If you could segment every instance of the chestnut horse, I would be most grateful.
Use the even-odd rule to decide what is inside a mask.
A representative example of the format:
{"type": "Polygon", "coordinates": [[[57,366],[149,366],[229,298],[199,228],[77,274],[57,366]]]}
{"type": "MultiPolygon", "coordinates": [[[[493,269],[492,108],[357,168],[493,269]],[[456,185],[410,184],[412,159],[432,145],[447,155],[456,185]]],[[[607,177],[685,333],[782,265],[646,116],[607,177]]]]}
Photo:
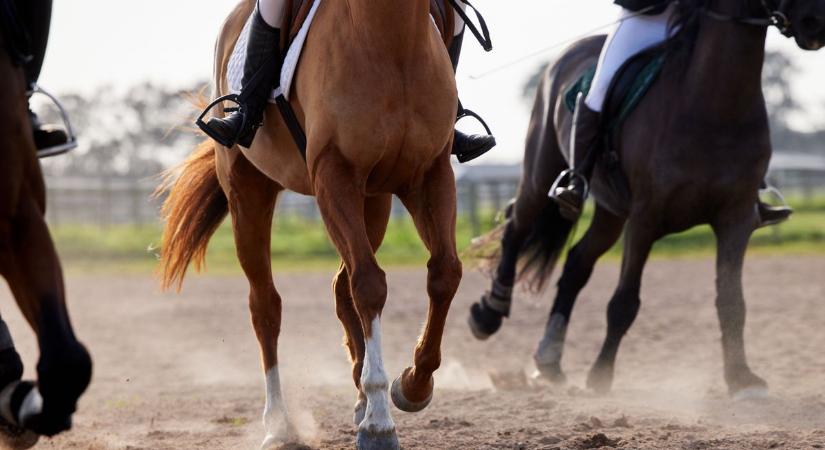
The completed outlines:
{"type": "MultiPolygon", "coordinates": [[[[570,249],[544,336],[533,358],[541,374],[557,382],[565,379],[560,365],[567,326],[576,298],[589,279],[596,261],[625,233],[624,255],[619,284],[607,309],[608,332],[586,384],[600,393],[611,389],[615,361],[621,339],[633,323],[639,309],[642,271],[656,239],[702,224],[710,224],[717,237],[717,309],[722,332],[725,380],[732,396],[764,392],[767,384],[748,367],[744,344],[745,308],[742,283],[742,269],[749,238],[758,222],[756,206],[759,188],[771,156],[769,128],[761,81],[767,28],[772,24],[782,27],[803,49],[816,50],[825,45],[825,0],[796,1],[756,0],[680,0],[677,13],[679,30],[670,43],[669,55],[657,82],[624,124],[620,138],[620,167],[629,183],[629,199],[616,194],[606,157],[599,161],[592,184],[596,205],[594,218],[582,240],[570,249]]],[[[508,212],[492,288],[471,311],[470,324],[476,336],[483,339],[497,331],[509,310],[520,259],[522,278],[529,277],[538,288],[548,279],[573,226],[562,218],[548,194],[557,175],[568,167],[569,140],[572,118],[564,103],[565,93],[598,58],[605,37],[592,37],[573,45],[546,71],[539,87],[528,134],[523,175],[517,199],[508,212]]]]}
{"type": "MultiPolygon", "coordinates": [[[[208,140],[185,162],[179,177],[168,185],[169,195],[164,205],[165,226],[162,253],[162,285],[180,285],[189,262],[201,263],[210,237],[227,213],[231,214],[239,261],[250,283],[249,308],[261,348],[267,395],[264,413],[265,445],[294,438],[280,390],[277,349],[281,318],[281,300],[272,280],[269,243],[274,209],[278,195],[285,189],[316,197],[328,233],[343,260],[333,282],[337,314],[343,325],[358,397],[355,409],[358,448],[399,448],[388,401],[388,380],[383,367],[381,344],[381,313],[387,297],[387,280],[375,257],[389,221],[392,194],[399,196],[413,218],[420,235],[431,254],[427,284],[430,306],[425,329],[414,351],[414,362],[392,385],[392,400],[401,410],[413,412],[427,407],[433,392],[433,374],[440,364],[440,346],[447,313],[463,272],[455,243],[456,195],[450,160],[457,95],[453,72],[443,40],[431,21],[428,1],[388,0],[322,1],[309,34],[291,100],[307,134],[307,158],[304,162],[277,110],[271,104],[251,148],[224,148],[208,140]]],[[[214,81],[215,97],[228,93],[226,69],[235,42],[256,1],[243,0],[226,20],[217,42],[214,81]]]]}
{"type": "Polygon", "coordinates": [[[65,302],[65,294],[61,266],[45,221],[46,191],[31,131],[27,109],[27,87],[22,67],[8,50],[15,45],[0,33],[0,120],[0,273],[5,278],[22,313],[37,335],[40,357],[37,367],[38,382],[22,381],[23,364],[14,346],[6,324],[0,318],[0,430],[13,433],[12,442],[20,446],[34,445],[37,435],[51,436],[69,429],[77,401],[90,382],[92,364],[89,354],[74,334],[65,302]]]}

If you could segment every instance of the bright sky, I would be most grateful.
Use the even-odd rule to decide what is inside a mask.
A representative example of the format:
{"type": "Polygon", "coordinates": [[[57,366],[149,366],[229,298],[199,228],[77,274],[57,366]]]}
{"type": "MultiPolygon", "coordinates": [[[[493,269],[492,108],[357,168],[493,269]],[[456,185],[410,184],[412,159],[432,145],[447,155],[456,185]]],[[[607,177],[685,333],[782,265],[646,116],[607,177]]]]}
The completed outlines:
{"type": "MultiPolygon", "coordinates": [[[[52,35],[41,81],[43,86],[56,92],[78,91],[91,94],[99,86],[108,84],[121,88],[147,80],[174,86],[190,86],[194,81],[210,79],[214,41],[220,25],[237,0],[142,0],[138,2],[103,0],[56,0],[54,6],[52,35]]],[[[537,67],[553,57],[553,51],[478,80],[469,77],[507,63],[521,56],[566,40],[615,20],[618,12],[609,0],[477,0],[473,3],[483,12],[490,26],[495,47],[493,53],[485,54],[470,37],[466,39],[458,77],[460,93],[465,106],[475,110],[488,120],[498,138],[500,146],[480,162],[511,162],[520,160],[529,116],[529,105],[521,99],[521,89],[524,81],[537,67]],[[512,7],[515,2],[520,6],[517,11],[512,7]]],[[[825,50],[819,53],[805,53],[773,30],[769,40],[769,48],[786,50],[797,62],[801,72],[795,88],[815,109],[818,121],[825,104],[825,50]]]]}

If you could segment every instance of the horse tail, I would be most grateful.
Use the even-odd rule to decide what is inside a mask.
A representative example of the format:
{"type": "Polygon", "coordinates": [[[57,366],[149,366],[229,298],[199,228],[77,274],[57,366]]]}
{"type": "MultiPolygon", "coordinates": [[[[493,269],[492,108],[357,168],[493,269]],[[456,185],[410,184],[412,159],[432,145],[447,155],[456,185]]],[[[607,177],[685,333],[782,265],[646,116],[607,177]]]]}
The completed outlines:
{"type": "Polygon", "coordinates": [[[209,240],[228,213],[228,201],[218,181],[216,165],[215,145],[213,141],[207,140],[200,144],[181,166],[166,172],[163,181],[156,191],[156,195],[168,194],[161,211],[165,224],[162,238],[160,270],[161,286],[165,290],[174,285],[179,291],[188,267],[194,261],[196,270],[200,271],[204,264],[206,252],[209,240]]]}
{"type": "Polygon", "coordinates": [[[519,251],[519,270],[517,280],[525,283],[529,290],[534,293],[541,292],[545,287],[564,249],[574,227],[574,223],[562,217],[557,204],[548,199],[547,203],[535,219],[530,230],[519,251]]]}

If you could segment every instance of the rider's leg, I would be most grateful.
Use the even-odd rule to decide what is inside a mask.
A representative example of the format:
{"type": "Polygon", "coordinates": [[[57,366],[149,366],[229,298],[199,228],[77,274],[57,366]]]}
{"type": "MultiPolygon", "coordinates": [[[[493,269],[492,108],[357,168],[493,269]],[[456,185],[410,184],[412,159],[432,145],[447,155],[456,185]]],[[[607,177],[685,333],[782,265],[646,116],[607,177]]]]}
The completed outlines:
{"type": "Polygon", "coordinates": [[[598,66],[590,91],[586,99],[578,102],[574,114],[577,123],[571,137],[571,163],[574,173],[570,178],[568,185],[559,187],[550,195],[559,204],[561,215],[570,220],[576,220],[580,215],[586,195],[586,180],[590,177],[597,158],[591,152],[596,146],[600,137],[601,111],[612,80],[620,68],[632,57],[644,50],[665,41],[669,35],[669,24],[674,9],[672,5],[662,14],[653,16],[639,15],[628,10],[623,10],[621,20],[608,37],[599,59],[598,66]]]}
{"type": "Polygon", "coordinates": [[[249,147],[262,120],[272,89],[278,86],[283,58],[280,49],[280,27],[284,17],[286,0],[259,0],[253,16],[246,52],[246,58],[242,83],[243,87],[239,100],[240,106],[239,110],[224,118],[213,118],[202,128],[204,132],[225,147],[233,147],[236,143],[245,147],[249,147]]]}
{"type": "MultiPolygon", "coordinates": [[[[480,156],[492,149],[496,145],[496,141],[493,136],[484,134],[475,134],[469,135],[455,129],[455,138],[452,153],[457,156],[460,162],[467,162],[480,156]]],[[[465,23],[459,14],[455,13],[455,31],[454,38],[451,44],[448,48],[448,52],[455,72],[459,62],[464,35],[465,27],[465,23]]],[[[457,2],[464,11],[467,6],[462,2],[457,2]]],[[[459,114],[463,113],[463,107],[459,102],[459,114]]]]}
{"type": "MultiPolygon", "coordinates": [[[[43,63],[49,36],[52,6],[52,0],[16,0],[15,6],[29,35],[32,55],[32,60],[25,64],[24,69],[28,85],[32,87],[37,83],[43,63]]],[[[36,148],[42,149],[60,146],[68,142],[68,137],[65,131],[57,127],[41,123],[36,115],[30,109],[30,117],[36,148]]]]}

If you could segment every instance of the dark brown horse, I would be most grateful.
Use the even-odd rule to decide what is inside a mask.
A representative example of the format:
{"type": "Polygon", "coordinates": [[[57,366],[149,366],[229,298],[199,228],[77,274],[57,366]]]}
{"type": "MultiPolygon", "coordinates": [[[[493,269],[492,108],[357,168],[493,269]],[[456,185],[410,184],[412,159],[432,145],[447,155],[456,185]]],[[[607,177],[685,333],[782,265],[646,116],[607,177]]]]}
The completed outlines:
{"type": "MultiPolygon", "coordinates": [[[[303,160],[274,106],[266,112],[264,122],[250,149],[224,148],[208,140],[187,160],[163,207],[167,221],[163,239],[163,284],[179,284],[190,262],[202,260],[210,237],[227,213],[231,213],[239,261],[250,283],[249,304],[253,325],[260,344],[267,389],[264,446],[295,438],[281,395],[277,354],[281,317],[281,299],[272,280],[269,247],[273,214],[278,195],[286,189],[316,197],[326,228],[343,261],[333,283],[337,314],[343,325],[353,369],[351,374],[358,392],[354,421],[358,428],[358,449],[398,449],[395,427],[390,412],[387,376],[383,367],[381,340],[381,313],[387,298],[386,276],[374,257],[388,225],[392,195],[398,195],[413,217],[422,239],[431,253],[426,290],[431,305],[423,333],[415,349],[413,365],[392,383],[391,399],[398,408],[412,412],[426,408],[433,395],[433,374],[440,364],[440,346],[447,313],[463,273],[455,242],[456,199],[455,182],[450,162],[457,97],[454,75],[442,37],[433,25],[428,1],[390,0],[329,0],[321,2],[307,39],[292,100],[307,132],[307,159],[303,160]]],[[[214,85],[217,96],[227,93],[226,67],[234,45],[256,1],[243,0],[227,19],[217,41],[214,85]]],[[[306,323],[307,331],[317,324],[306,323]]]]}
{"type": "MultiPolygon", "coordinates": [[[[742,267],[749,238],[758,223],[756,206],[758,191],[771,157],[769,128],[761,81],[768,23],[786,26],[801,48],[815,51],[825,45],[825,0],[786,1],[734,0],[681,0],[678,15],[679,31],[671,41],[668,57],[660,77],[623,126],[620,138],[620,167],[627,180],[629,196],[616,195],[605,159],[599,161],[592,184],[596,205],[594,218],[584,237],[569,252],[546,331],[534,356],[539,372],[554,381],[565,380],[560,364],[566,329],[576,297],[587,282],[598,258],[614,245],[624,230],[625,244],[619,284],[609,304],[607,337],[586,382],[590,388],[600,392],[608,391],[613,383],[614,365],[620,341],[633,322],[640,307],[640,286],[643,269],[654,242],[667,234],[679,232],[701,224],[710,224],[717,237],[717,309],[722,332],[725,380],[732,396],[765,390],[767,384],[749,369],[744,347],[745,303],[742,286],[742,267]]],[[[477,337],[486,338],[497,330],[510,309],[512,287],[518,279],[528,279],[539,289],[550,275],[573,225],[563,219],[547,195],[556,176],[566,169],[571,116],[564,104],[564,93],[597,58],[605,37],[592,37],[573,45],[544,75],[538,90],[527,140],[523,176],[516,201],[508,212],[492,289],[471,310],[470,324],[477,337]]]]}
{"type": "Polygon", "coordinates": [[[6,325],[0,320],[0,412],[2,428],[22,434],[23,430],[50,436],[70,428],[77,401],[88,385],[91,375],[91,359],[85,348],[74,335],[65,302],[61,266],[44,219],[46,191],[33,140],[27,109],[26,84],[22,67],[16,64],[7,50],[12,45],[0,34],[0,141],[0,273],[6,280],[24,316],[37,335],[40,352],[37,384],[21,380],[23,365],[15,349],[6,325]]]}

